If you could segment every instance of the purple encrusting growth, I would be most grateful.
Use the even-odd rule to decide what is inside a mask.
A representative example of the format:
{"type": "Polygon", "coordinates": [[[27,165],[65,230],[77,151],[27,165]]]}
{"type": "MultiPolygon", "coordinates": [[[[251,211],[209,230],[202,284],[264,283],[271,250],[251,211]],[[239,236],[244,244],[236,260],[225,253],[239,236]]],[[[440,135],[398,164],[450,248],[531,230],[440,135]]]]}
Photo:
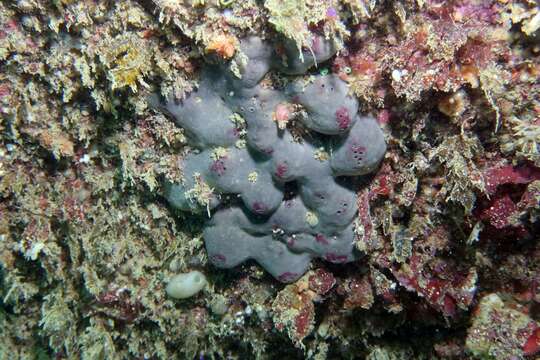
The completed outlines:
{"type": "Polygon", "coordinates": [[[348,96],[348,85],[335,75],[315,76],[310,83],[302,79],[291,82],[282,92],[262,86],[258,83],[271,68],[287,74],[303,74],[312,66],[328,59],[336,52],[334,46],[322,37],[313,35],[313,52],[303,52],[304,62],[300,62],[297,48],[285,41],[278,52],[269,44],[255,37],[242,40],[241,47],[249,61],[239,61],[241,78],[235,77],[227,67],[208,66],[203,70],[199,88],[180,102],[170,99],[159,107],[171,114],[178,125],[184,127],[193,147],[199,149],[185,157],[182,164],[183,178],[181,182],[166,184],[166,196],[172,206],[185,211],[210,210],[221,204],[228,193],[232,203],[217,210],[207,224],[203,233],[210,262],[219,268],[231,268],[253,258],[280,282],[292,282],[306,272],[312,259],[318,257],[337,264],[358,259],[354,244],[353,220],[358,212],[355,192],[349,184],[336,177],[368,174],[377,167],[386,150],[384,136],[375,119],[358,115],[358,99],[348,96]],[[277,106],[284,103],[296,103],[304,108],[308,116],[301,118],[305,127],[318,135],[297,141],[287,129],[279,129],[273,117],[277,106]],[[245,148],[237,146],[239,132],[232,120],[234,113],[241,115],[246,122],[245,148]],[[194,196],[200,196],[201,182],[211,190],[205,202],[195,201],[194,196]],[[284,200],[285,189],[294,181],[297,191],[284,200]]]}
{"type": "Polygon", "coordinates": [[[336,12],[335,8],[331,7],[329,8],[328,8],[326,12],[326,16],[330,18],[333,18],[337,17],[337,10],[336,12]]]}

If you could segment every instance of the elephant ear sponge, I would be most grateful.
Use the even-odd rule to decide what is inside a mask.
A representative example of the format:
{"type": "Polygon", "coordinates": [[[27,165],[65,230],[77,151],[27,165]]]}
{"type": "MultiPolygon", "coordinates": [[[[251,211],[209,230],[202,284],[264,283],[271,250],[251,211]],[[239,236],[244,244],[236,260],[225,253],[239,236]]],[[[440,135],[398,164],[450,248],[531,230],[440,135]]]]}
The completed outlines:
{"type": "Polygon", "coordinates": [[[165,183],[165,196],[172,207],[183,211],[207,213],[210,218],[204,228],[203,235],[210,262],[220,268],[232,268],[250,259],[254,260],[282,283],[295,281],[307,271],[313,258],[320,258],[333,263],[346,263],[360,258],[356,250],[353,220],[358,212],[355,189],[349,177],[363,175],[375,170],[384,156],[386,146],[383,133],[373,117],[358,116],[358,100],[349,95],[347,84],[335,75],[313,75],[307,81],[302,77],[292,80],[282,90],[260,84],[267,72],[273,70],[289,75],[300,75],[334,55],[334,44],[318,35],[313,35],[313,52],[301,54],[286,41],[277,46],[255,37],[246,38],[239,43],[244,57],[235,60],[240,64],[236,75],[223,66],[207,65],[203,68],[198,88],[181,101],[172,98],[160,103],[155,95],[151,102],[154,107],[171,115],[177,125],[184,128],[195,151],[185,157],[182,164],[183,176],[175,182],[165,183]],[[301,121],[308,136],[300,138],[286,127],[290,108],[301,109],[304,116],[296,117],[294,121],[301,121]]]}

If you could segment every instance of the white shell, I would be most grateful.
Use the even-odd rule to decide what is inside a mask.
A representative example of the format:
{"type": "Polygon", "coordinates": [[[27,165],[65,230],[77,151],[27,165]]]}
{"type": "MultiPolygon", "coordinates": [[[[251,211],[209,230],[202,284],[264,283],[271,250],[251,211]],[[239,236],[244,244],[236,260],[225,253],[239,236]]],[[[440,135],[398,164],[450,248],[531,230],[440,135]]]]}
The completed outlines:
{"type": "Polygon", "coordinates": [[[177,299],[183,299],[188,298],[194,295],[200,291],[206,286],[207,282],[206,278],[204,274],[198,271],[191,271],[191,272],[179,274],[173,277],[169,282],[166,287],[166,293],[171,297],[177,299]]]}

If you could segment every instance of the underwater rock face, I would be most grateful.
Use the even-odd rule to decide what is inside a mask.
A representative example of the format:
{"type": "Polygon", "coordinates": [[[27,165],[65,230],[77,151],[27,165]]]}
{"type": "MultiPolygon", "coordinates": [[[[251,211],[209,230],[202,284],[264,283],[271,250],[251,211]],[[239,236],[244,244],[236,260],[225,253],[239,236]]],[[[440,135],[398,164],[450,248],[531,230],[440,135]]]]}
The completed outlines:
{"type": "Polygon", "coordinates": [[[345,263],[359,258],[354,247],[353,219],[357,213],[356,196],[349,177],[367,174],[378,166],[386,150],[383,133],[374,118],[358,116],[358,100],[348,95],[348,85],[335,75],[315,75],[307,81],[303,78],[293,81],[281,91],[260,85],[261,78],[272,68],[287,74],[303,74],[314,64],[326,60],[334,54],[335,48],[323,38],[316,38],[317,50],[305,55],[306,63],[296,63],[300,53],[293,47],[281,47],[278,52],[261,39],[252,37],[241,41],[241,50],[247,58],[239,67],[240,79],[227,68],[209,65],[203,70],[198,89],[181,101],[170,99],[157,107],[172,115],[177,125],[184,128],[192,146],[199,150],[183,158],[183,181],[166,184],[166,196],[172,207],[191,212],[208,212],[222,204],[228,204],[216,211],[204,229],[204,238],[210,261],[217,267],[232,268],[252,258],[282,283],[295,281],[306,272],[312,259],[318,257],[334,263],[345,263]],[[300,137],[290,127],[292,121],[300,121],[307,136],[300,137]],[[290,188],[298,189],[290,196],[290,188]],[[305,116],[298,116],[301,110],[305,116]]]}

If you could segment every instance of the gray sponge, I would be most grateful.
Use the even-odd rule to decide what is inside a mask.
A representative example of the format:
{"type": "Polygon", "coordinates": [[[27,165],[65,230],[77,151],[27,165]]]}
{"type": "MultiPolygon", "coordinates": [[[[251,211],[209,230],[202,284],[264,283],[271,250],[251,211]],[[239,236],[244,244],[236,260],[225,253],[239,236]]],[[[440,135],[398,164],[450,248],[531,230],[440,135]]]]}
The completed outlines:
{"type": "Polygon", "coordinates": [[[198,89],[181,101],[169,99],[163,104],[153,99],[154,106],[169,113],[177,124],[185,129],[192,145],[200,150],[186,156],[182,163],[183,177],[176,183],[165,183],[165,195],[172,207],[191,212],[209,211],[218,207],[206,225],[203,233],[210,262],[219,268],[230,268],[252,258],[282,283],[294,281],[306,272],[312,259],[318,257],[335,264],[357,260],[359,256],[354,246],[353,220],[358,211],[355,191],[342,176],[363,175],[375,170],[383,157],[386,149],[383,133],[374,118],[357,116],[358,102],[348,94],[347,84],[334,75],[312,77],[313,81],[295,80],[281,92],[258,84],[271,68],[289,74],[302,74],[317,63],[327,60],[336,52],[333,43],[314,33],[310,50],[303,51],[303,63],[296,46],[287,41],[278,49],[256,37],[245,38],[239,45],[248,59],[238,59],[240,79],[224,66],[208,65],[203,69],[198,89]],[[274,119],[277,106],[294,103],[303,108],[307,115],[301,119],[310,135],[299,140],[287,129],[280,129],[274,119]],[[296,193],[284,200],[285,192],[294,183],[297,189],[296,193]],[[246,133],[238,127],[238,115],[245,119],[246,133]]]}

